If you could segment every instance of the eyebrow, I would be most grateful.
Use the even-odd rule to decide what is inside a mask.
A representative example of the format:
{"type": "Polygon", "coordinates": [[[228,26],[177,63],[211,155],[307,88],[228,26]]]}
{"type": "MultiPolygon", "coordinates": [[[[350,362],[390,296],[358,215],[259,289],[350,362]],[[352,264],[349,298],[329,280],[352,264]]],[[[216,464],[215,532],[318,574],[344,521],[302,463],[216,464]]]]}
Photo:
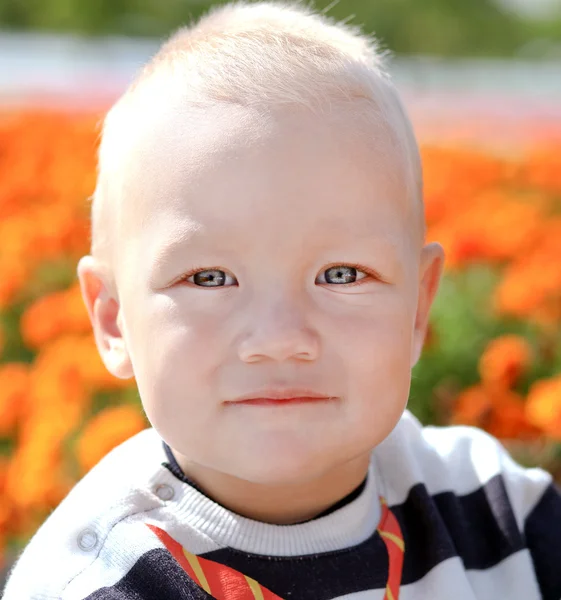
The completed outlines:
{"type": "MultiPolygon", "coordinates": [[[[186,227],[176,227],[176,234],[161,245],[154,254],[151,265],[155,268],[164,267],[173,260],[174,256],[188,245],[206,229],[203,225],[195,221],[189,221],[186,227]]],[[[366,242],[376,246],[383,252],[394,254],[398,253],[400,243],[398,237],[384,232],[372,230],[359,232],[354,231],[348,232],[353,242],[362,244],[366,242]]],[[[335,219],[323,222],[320,226],[321,231],[329,236],[337,237],[341,235],[341,228],[335,219]]],[[[328,239],[318,240],[318,245],[323,246],[330,245],[332,241],[328,239]]],[[[227,231],[231,231],[231,227],[225,220],[224,225],[227,231]]],[[[223,224],[219,223],[218,227],[223,224]]]]}
{"type": "MultiPolygon", "coordinates": [[[[343,232],[354,242],[361,243],[368,243],[376,246],[383,250],[393,253],[398,253],[401,241],[399,237],[380,230],[374,229],[367,231],[347,231],[343,232]]],[[[335,221],[329,221],[321,224],[321,230],[329,236],[340,237],[342,233],[340,225],[335,221]]],[[[320,244],[325,245],[324,240],[320,244]]]]}
{"type": "Polygon", "coordinates": [[[199,231],[203,230],[204,228],[201,224],[195,221],[188,221],[188,226],[177,227],[175,236],[168,239],[160,246],[157,249],[153,256],[152,263],[155,266],[165,265],[176,253],[190,243],[199,231]]]}

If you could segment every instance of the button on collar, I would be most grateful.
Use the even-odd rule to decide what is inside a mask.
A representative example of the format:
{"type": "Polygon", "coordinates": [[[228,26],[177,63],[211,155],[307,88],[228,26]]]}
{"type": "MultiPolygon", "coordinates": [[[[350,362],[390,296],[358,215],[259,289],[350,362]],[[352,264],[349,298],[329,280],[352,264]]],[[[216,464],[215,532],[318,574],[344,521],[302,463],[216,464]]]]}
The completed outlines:
{"type": "Polygon", "coordinates": [[[175,494],[174,488],[172,486],[165,484],[159,484],[155,490],[155,494],[161,499],[165,501],[171,500],[175,494]]]}
{"type": "Polygon", "coordinates": [[[97,544],[98,539],[97,535],[93,530],[89,529],[85,529],[79,534],[78,539],[78,544],[81,549],[85,551],[89,551],[93,549],[97,544]]]}

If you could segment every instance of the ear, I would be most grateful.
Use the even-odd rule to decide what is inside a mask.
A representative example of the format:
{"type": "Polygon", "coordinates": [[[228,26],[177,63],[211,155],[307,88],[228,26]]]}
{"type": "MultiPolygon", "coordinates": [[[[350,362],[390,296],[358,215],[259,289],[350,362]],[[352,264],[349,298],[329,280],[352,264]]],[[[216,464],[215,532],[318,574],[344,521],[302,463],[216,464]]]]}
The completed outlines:
{"type": "Polygon", "coordinates": [[[411,368],[417,363],[421,355],[424,343],[428,325],[430,310],[438,289],[443,270],[445,256],[444,251],[441,245],[435,242],[425,245],[421,251],[419,288],[417,309],[414,328],[413,342],[411,362],[411,368]]]}
{"type": "Polygon", "coordinates": [[[83,299],[92,325],[97,348],[106,367],[111,374],[121,379],[128,379],[134,377],[132,365],[126,346],[122,331],[120,306],[117,299],[112,297],[105,283],[100,264],[90,255],[81,258],[78,264],[77,271],[83,299]]]}

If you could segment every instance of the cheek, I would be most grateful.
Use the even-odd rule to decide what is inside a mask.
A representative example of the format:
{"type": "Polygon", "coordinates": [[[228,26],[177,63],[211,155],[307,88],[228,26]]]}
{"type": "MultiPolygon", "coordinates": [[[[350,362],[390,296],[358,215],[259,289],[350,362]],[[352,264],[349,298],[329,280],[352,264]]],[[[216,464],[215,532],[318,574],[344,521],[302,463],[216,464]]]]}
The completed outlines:
{"type": "Polygon", "coordinates": [[[389,366],[400,370],[404,361],[409,366],[413,329],[412,309],[405,295],[394,292],[371,298],[368,302],[364,299],[360,305],[345,307],[334,314],[328,315],[329,327],[324,327],[334,348],[349,365],[355,365],[360,371],[367,370],[376,377],[378,368],[387,370],[389,366]]]}
{"type": "Polygon", "coordinates": [[[141,348],[145,361],[144,368],[156,373],[168,371],[177,364],[181,364],[183,368],[196,369],[210,356],[218,350],[221,319],[203,312],[184,307],[167,295],[154,296],[145,303],[144,310],[140,306],[140,302],[136,307],[136,318],[132,325],[133,344],[135,348],[141,348]]]}
{"type": "Polygon", "coordinates": [[[403,295],[389,295],[381,302],[341,319],[332,339],[332,348],[346,367],[349,397],[354,400],[348,405],[358,428],[363,424],[371,426],[374,420],[380,425],[385,422],[390,426],[393,420],[399,417],[408,399],[411,374],[411,349],[413,329],[412,324],[413,319],[410,304],[403,295]]]}
{"type": "Polygon", "coordinates": [[[217,365],[221,361],[220,328],[216,320],[179,309],[169,298],[157,297],[152,299],[152,306],[147,303],[143,311],[140,305],[136,305],[136,318],[130,321],[133,366],[139,391],[148,417],[153,424],[180,418],[183,414],[196,419],[204,416],[217,365]]]}

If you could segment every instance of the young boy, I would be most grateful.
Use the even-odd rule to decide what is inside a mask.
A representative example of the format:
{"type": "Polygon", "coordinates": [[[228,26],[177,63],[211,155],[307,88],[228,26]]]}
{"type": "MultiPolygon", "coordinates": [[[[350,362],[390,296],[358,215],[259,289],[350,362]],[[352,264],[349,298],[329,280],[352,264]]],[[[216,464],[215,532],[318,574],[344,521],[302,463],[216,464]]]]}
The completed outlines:
{"type": "Polygon", "coordinates": [[[4,600],[329,599],[561,599],[561,498],[546,471],[518,467],[495,439],[477,429],[423,427],[406,409],[412,369],[421,352],[430,308],[442,273],[443,251],[439,243],[425,244],[420,159],[410,124],[372,40],[300,7],[260,3],[229,5],[216,10],[191,28],[181,28],[160,50],[106,117],[99,156],[99,175],[92,210],[92,254],[81,259],[77,272],[100,354],[108,370],[118,378],[134,378],[151,427],[116,448],[75,486],[31,540],[11,573],[4,600]]]}

